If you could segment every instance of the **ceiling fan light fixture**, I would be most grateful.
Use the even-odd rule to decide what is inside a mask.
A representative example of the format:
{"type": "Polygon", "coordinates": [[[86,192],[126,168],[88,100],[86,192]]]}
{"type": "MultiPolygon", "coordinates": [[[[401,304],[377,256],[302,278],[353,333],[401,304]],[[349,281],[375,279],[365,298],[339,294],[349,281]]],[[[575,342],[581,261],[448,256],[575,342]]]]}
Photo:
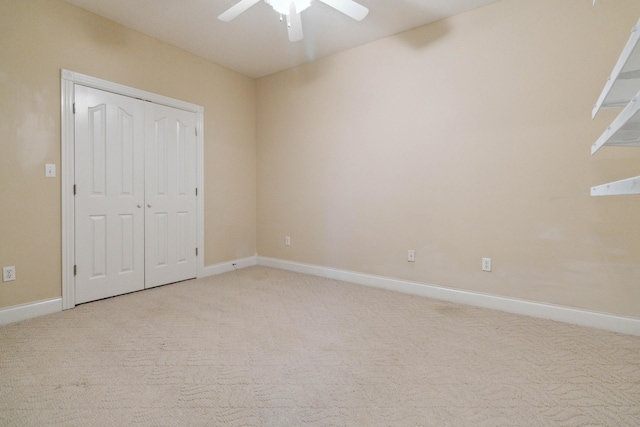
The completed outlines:
{"type": "Polygon", "coordinates": [[[290,8],[291,4],[294,4],[296,13],[300,14],[304,10],[308,8],[311,4],[311,0],[265,0],[266,3],[270,5],[273,9],[282,15],[290,15],[290,8]]]}
{"type": "MultiPolygon", "coordinates": [[[[290,41],[299,41],[303,39],[301,12],[310,7],[312,0],[264,0],[264,2],[272,7],[280,16],[280,22],[285,15],[286,19],[290,41]]],[[[369,10],[360,4],[352,0],[318,0],[321,2],[333,8],[358,21],[360,21],[368,14],[369,10]]],[[[260,2],[260,0],[240,0],[240,1],[217,17],[220,21],[228,22],[232,20],[252,6],[260,2]]]]}

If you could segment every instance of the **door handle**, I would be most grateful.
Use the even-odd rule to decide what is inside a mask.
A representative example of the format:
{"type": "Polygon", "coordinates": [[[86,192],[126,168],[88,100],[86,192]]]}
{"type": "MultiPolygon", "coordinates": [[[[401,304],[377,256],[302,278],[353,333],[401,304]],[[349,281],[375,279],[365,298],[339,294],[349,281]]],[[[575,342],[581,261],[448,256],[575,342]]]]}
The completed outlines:
{"type": "Polygon", "coordinates": [[[147,207],[150,208],[152,207],[151,204],[147,204],[147,207]]]}
{"type": "Polygon", "coordinates": [[[137,208],[141,208],[142,206],[139,204],[137,204],[137,208]]]}

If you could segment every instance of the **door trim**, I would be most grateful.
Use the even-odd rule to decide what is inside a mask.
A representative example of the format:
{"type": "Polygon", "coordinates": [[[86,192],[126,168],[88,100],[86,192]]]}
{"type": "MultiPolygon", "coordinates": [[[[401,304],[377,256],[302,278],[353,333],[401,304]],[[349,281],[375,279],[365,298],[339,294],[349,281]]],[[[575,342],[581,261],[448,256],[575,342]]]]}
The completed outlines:
{"type": "Polygon", "coordinates": [[[62,241],[62,306],[63,310],[75,307],[75,278],[74,273],[75,251],[75,217],[73,188],[75,172],[74,167],[74,148],[75,144],[73,107],[74,101],[74,85],[77,84],[155,103],[196,113],[197,177],[198,196],[197,201],[196,222],[197,243],[199,250],[197,262],[197,278],[204,277],[204,128],[203,124],[204,108],[201,106],[115,83],[67,70],[61,68],[61,145],[62,241]]]}

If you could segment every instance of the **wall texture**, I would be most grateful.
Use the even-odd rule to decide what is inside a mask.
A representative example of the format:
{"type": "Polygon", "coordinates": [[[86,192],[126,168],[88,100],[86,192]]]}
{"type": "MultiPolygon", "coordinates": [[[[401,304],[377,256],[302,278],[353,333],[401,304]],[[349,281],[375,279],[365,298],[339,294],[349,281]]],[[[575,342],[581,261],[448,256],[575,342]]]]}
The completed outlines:
{"type": "Polygon", "coordinates": [[[640,3],[634,0],[598,1],[595,8],[589,0],[504,0],[495,4],[260,79],[257,85],[258,187],[258,249],[259,255],[455,288],[640,318],[640,198],[633,196],[591,198],[589,186],[640,175],[640,149],[605,148],[591,158],[590,147],[619,111],[605,111],[591,121],[590,112],[640,13],[640,3]],[[481,273],[481,257],[493,258],[493,273],[481,273]],[[416,250],[416,263],[407,263],[407,249],[416,250]],[[284,246],[284,236],[291,236],[291,246],[284,246]]]}
{"type": "Polygon", "coordinates": [[[0,0],[0,266],[16,265],[16,282],[0,283],[0,308],[61,296],[61,211],[60,68],[66,69],[204,106],[205,156],[205,265],[255,255],[256,212],[255,81],[212,63],[58,0],[0,0]],[[54,179],[44,177],[44,163],[58,164],[58,177],[54,179]]]}

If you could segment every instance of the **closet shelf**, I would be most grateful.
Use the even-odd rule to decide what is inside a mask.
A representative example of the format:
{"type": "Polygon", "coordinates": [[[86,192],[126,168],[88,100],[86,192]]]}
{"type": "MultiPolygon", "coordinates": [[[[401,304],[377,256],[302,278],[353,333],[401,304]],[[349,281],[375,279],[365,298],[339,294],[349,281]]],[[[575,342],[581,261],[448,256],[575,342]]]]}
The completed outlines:
{"type": "Polygon", "coordinates": [[[617,146],[640,147],[640,91],[628,104],[618,116],[591,147],[591,153],[592,155],[603,146],[617,146]]]}
{"type": "Polygon", "coordinates": [[[602,92],[592,112],[592,117],[595,117],[598,111],[603,108],[624,107],[640,90],[640,46],[638,42],[640,41],[640,20],[632,30],[632,33],[615,66],[612,73],[608,79],[602,92]]]}
{"type": "Polygon", "coordinates": [[[596,186],[591,188],[591,196],[600,196],[625,195],[640,194],[640,176],[596,186]]]}

